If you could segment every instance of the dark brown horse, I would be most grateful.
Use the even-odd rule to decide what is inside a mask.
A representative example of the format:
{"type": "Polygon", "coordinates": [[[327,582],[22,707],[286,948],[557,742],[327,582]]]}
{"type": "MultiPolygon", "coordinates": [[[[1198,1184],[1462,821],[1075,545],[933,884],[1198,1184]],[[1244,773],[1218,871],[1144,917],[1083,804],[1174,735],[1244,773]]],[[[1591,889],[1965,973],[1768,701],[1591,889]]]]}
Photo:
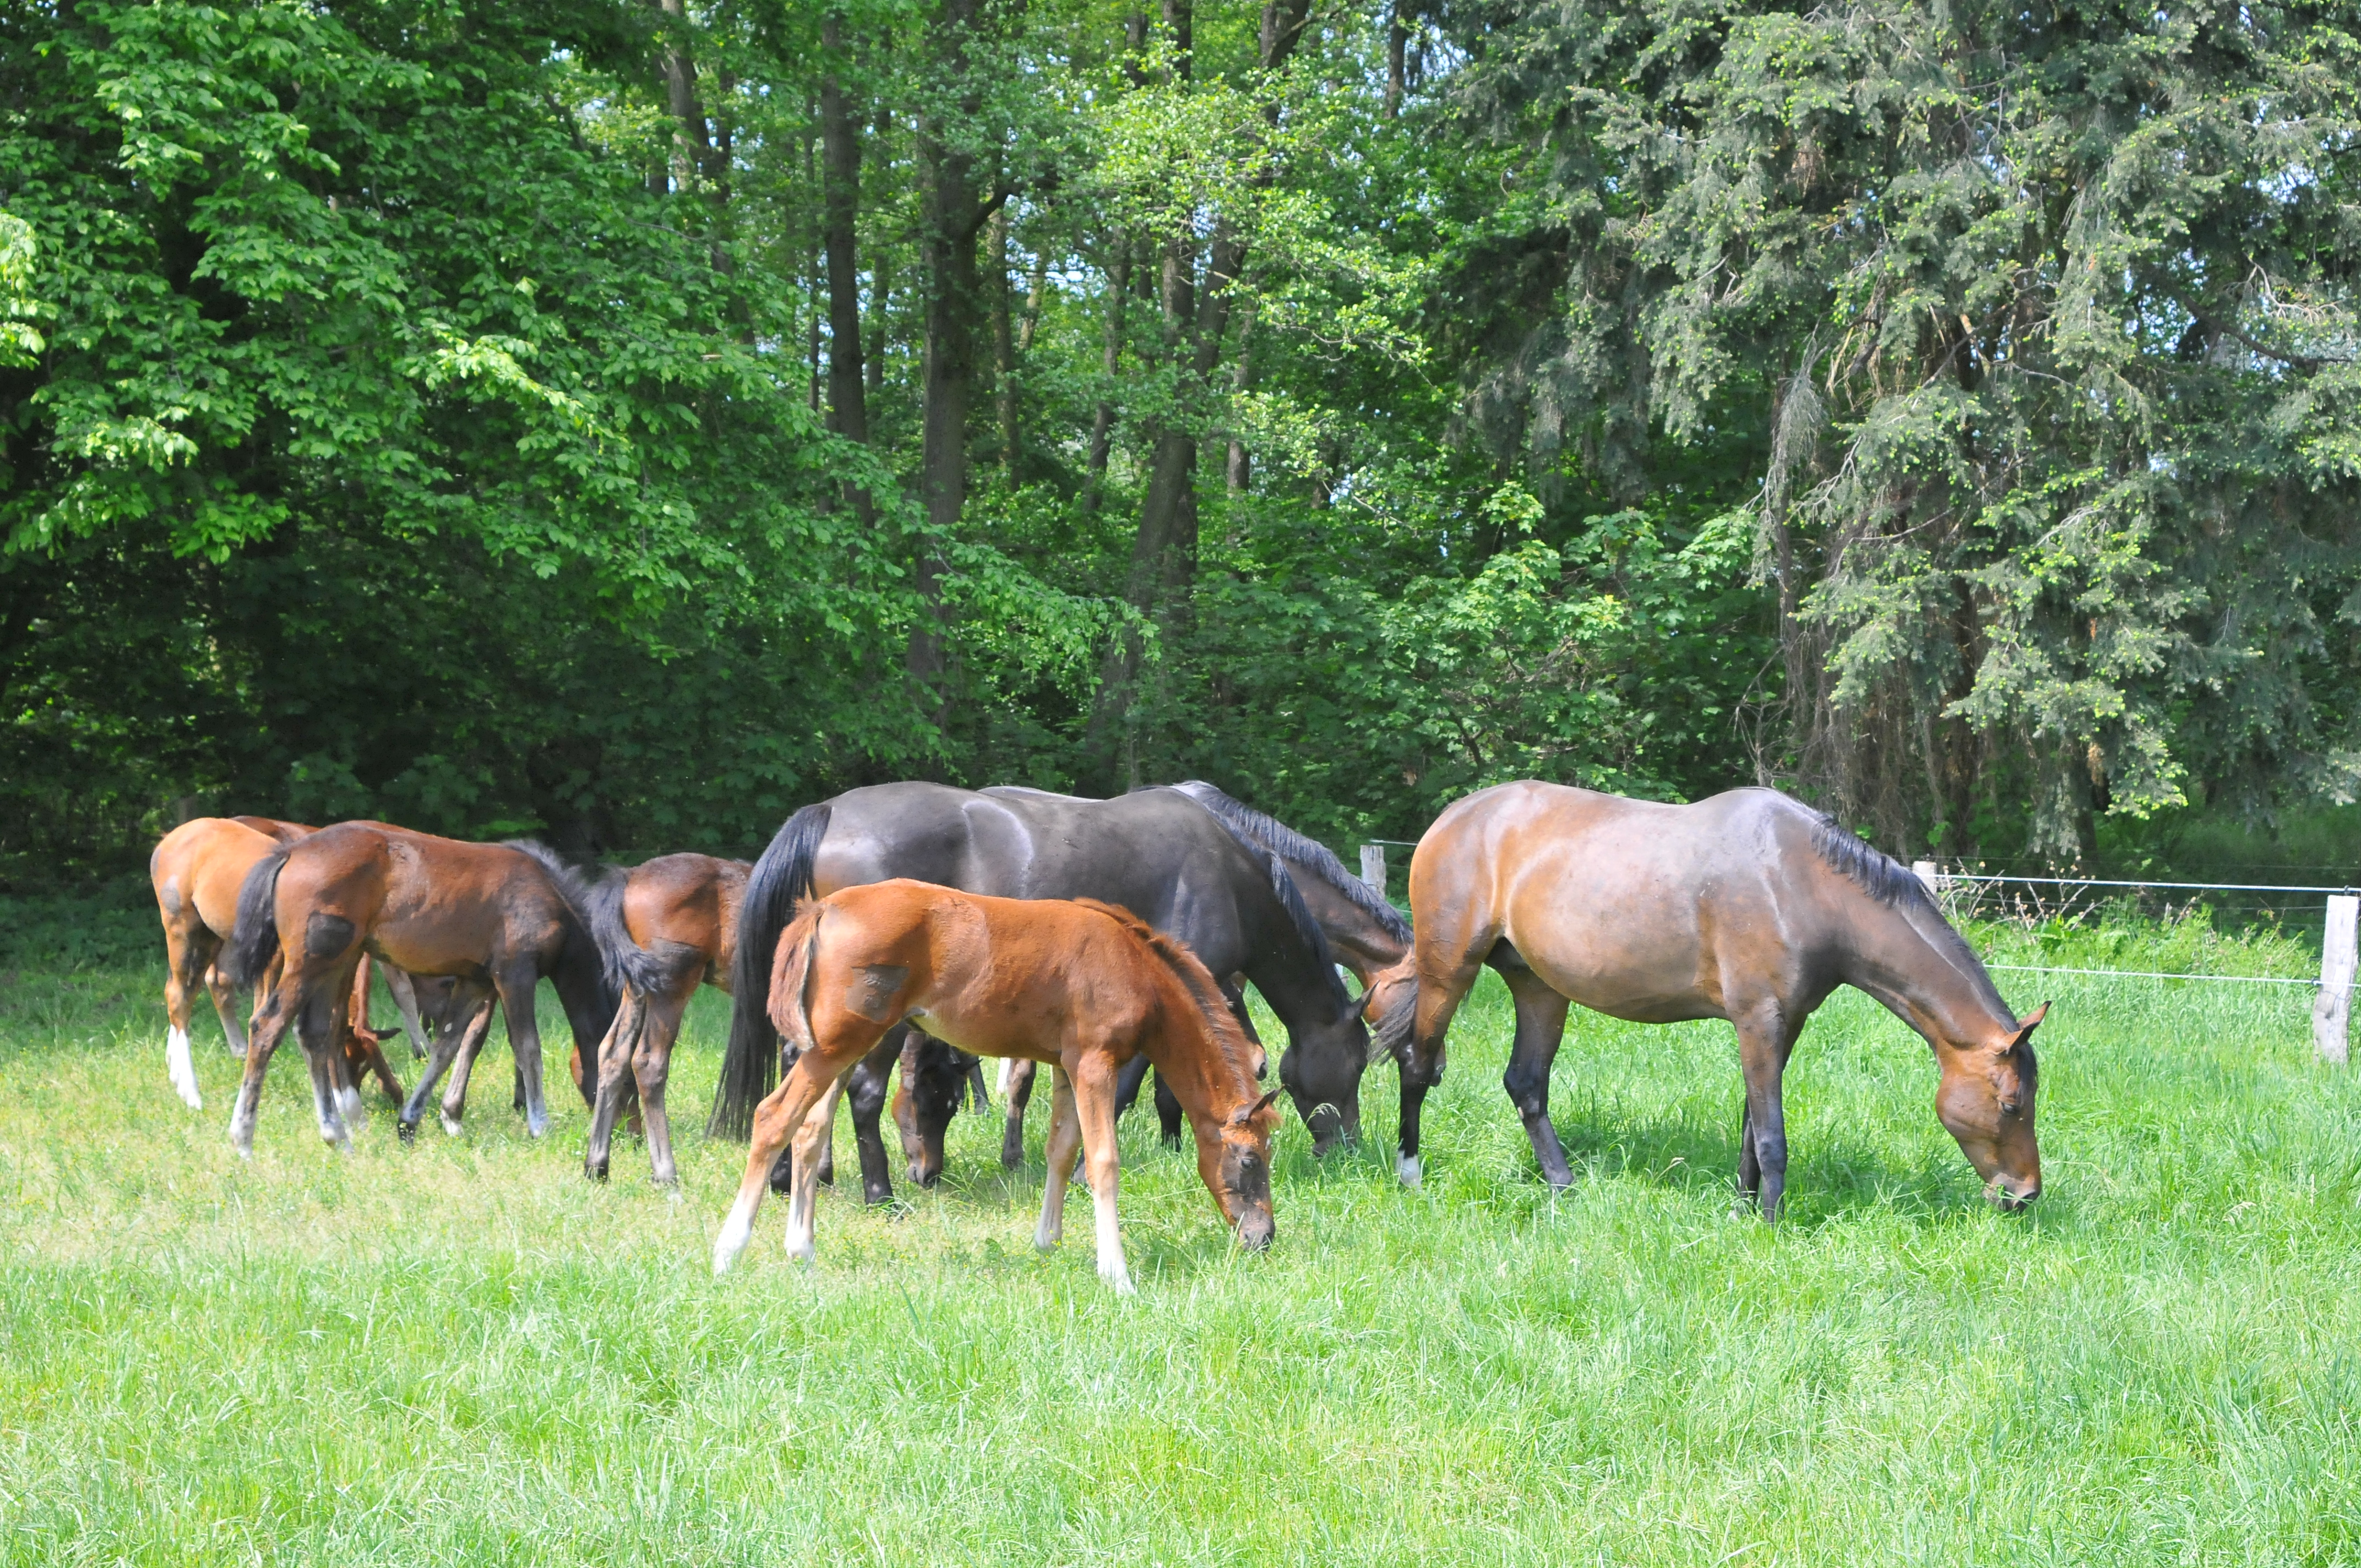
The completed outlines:
{"type": "Polygon", "coordinates": [[[741,1190],[715,1242],[714,1270],[723,1273],[747,1244],[774,1162],[795,1138],[787,1249],[791,1257],[811,1258],[818,1158],[845,1077],[892,1027],[908,1021],[976,1056],[1024,1057],[1056,1068],[1058,1094],[1037,1245],[1047,1249],[1062,1236],[1063,1199],[1079,1143],[1096,1207],[1098,1273],[1119,1291],[1131,1292],[1116,1216],[1115,1077],[1126,1059],[1145,1053],[1174,1088],[1196,1132],[1201,1178],[1246,1246],[1265,1247],[1272,1238],[1268,1146],[1277,1117],[1255,1080],[1253,1048],[1216,981],[1188,949],[1123,910],[1085,901],[1012,900],[899,879],[850,888],[804,905],[776,941],[768,992],[769,1015],[797,1058],[784,1082],[758,1106],[741,1190]]]}
{"type": "Polygon", "coordinates": [[[610,872],[588,895],[592,931],[620,1003],[612,1026],[596,1054],[596,1099],[585,1163],[587,1174],[596,1181],[608,1178],[612,1129],[634,1095],[642,1107],[654,1180],[664,1185],[677,1180],[664,1101],[669,1065],[684,1012],[700,983],[729,992],[738,919],[750,864],[692,852],[654,858],[627,872],[610,872]]]}
{"type": "MultiPolygon", "coordinates": [[[[489,1000],[495,993],[505,1013],[531,1130],[538,1137],[547,1127],[533,989],[544,975],[554,980],[578,1043],[601,1039],[616,1012],[581,903],[581,879],[541,845],[476,845],[368,823],[346,823],[283,847],[255,865],[240,891],[236,934],[223,962],[234,983],[254,983],[276,954],[284,969],[258,1017],[232,1126],[233,1144],[250,1154],[256,1112],[268,1062],[289,1027],[296,1027],[310,1063],[322,1135],[341,1146],[349,1142],[324,1047],[364,950],[417,975],[451,975],[457,982],[449,1025],[441,1030],[426,1071],[401,1112],[401,1133],[409,1137],[436,1081],[457,1054],[471,1061],[489,1024],[489,1000]]],[[[443,1102],[444,1124],[454,1131],[464,1107],[465,1068],[443,1102]]]]}
{"type": "MultiPolygon", "coordinates": [[[[151,854],[150,875],[167,944],[168,1077],[192,1109],[202,1109],[189,1034],[193,998],[200,988],[209,993],[231,1051],[245,1054],[247,1032],[233,1002],[233,988],[214,961],[234,929],[239,889],[251,868],[275,850],[316,831],[307,826],[251,817],[199,817],[168,832],[151,854]]],[[[340,1077],[342,1093],[350,1095],[362,1079],[373,1075],[398,1103],[403,1092],[380,1047],[387,1035],[367,1027],[369,968],[365,962],[356,971],[353,997],[340,1041],[345,1066],[340,1077]]],[[[385,977],[416,1043],[423,1043],[417,1004],[408,976],[389,968],[385,977]]],[[[267,992],[271,976],[267,970],[259,990],[267,992]]]]}
{"type": "Polygon", "coordinates": [[[2030,1039],[2048,1005],[2019,1020],[1915,875],[1822,816],[1770,789],[1740,789],[1690,806],[1667,806],[1529,781],[1485,789],[1453,805],[1425,833],[1412,857],[1409,885],[1417,940],[1411,956],[1378,977],[1368,1005],[1401,1069],[1400,1176],[1418,1183],[1421,1102],[1444,1072],[1445,1030],[1485,963],[1501,972],[1516,1003],[1516,1041],[1503,1081],[1552,1187],[1569,1185],[1573,1174],[1548,1116],[1548,1080],[1571,1001],[1631,1022],[1728,1018],[1737,1030],[1745,1089],[1739,1181],[1772,1219],[1780,1206],[1787,1161],[1781,1077],[1806,1018],[1839,983],[1873,996],[1930,1042],[1941,1071],[1937,1113],[1999,1202],[2013,1209],[2033,1201],[2041,1188],[2035,1120],[2037,1067],[2030,1039]]]}

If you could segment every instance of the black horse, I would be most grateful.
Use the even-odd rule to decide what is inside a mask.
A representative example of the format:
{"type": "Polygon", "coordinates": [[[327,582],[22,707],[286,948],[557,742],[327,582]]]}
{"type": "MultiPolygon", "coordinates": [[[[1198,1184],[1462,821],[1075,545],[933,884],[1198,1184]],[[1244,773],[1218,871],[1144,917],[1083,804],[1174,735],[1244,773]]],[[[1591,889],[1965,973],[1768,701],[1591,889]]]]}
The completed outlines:
{"type": "MultiPolygon", "coordinates": [[[[746,1138],[753,1108],[776,1080],[777,1037],[763,1007],[774,951],[798,900],[899,875],[981,894],[1024,898],[1094,898],[1124,907],[1189,946],[1227,989],[1238,975],[1254,984],[1290,1035],[1279,1075],[1323,1152],[1358,1134],[1358,1083],[1368,1058],[1368,1036],[1356,1002],[1343,985],[1325,938],[1279,857],[1249,842],[1179,789],[1155,787],[1103,802],[1005,786],[977,793],[923,782],[861,788],[800,810],[779,831],[754,867],[741,910],[732,1030],[708,1129],[711,1135],[746,1138]]],[[[891,1195],[876,1122],[900,1042],[890,1034],[847,1085],[862,1145],[864,1192],[874,1202],[891,1195]]],[[[929,1105],[946,1121],[956,1096],[911,1086],[923,1127],[929,1105]]],[[[923,1052],[922,1080],[964,1074],[965,1063],[923,1052]]]]}

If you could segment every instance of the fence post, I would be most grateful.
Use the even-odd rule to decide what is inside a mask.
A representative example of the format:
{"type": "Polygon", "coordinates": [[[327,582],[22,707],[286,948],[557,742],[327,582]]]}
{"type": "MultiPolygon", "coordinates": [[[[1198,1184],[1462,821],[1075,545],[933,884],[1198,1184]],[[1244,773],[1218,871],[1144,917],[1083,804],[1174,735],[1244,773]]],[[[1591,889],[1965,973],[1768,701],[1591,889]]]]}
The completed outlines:
{"type": "Polygon", "coordinates": [[[1381,895],[1385,894],[1387,883],[1386,852],[1384,846],[1366,843],[1359,848],[1361,879],[1381,895]]]}
{"type": "Polygon", "coordinates": [[[1921,860],[1913,862],[1912,869],[1931,895],[1940,896],[1939,873],[1937,862],[1931,860],[1921,860]]]}
{"type": "Polygon", "coordinates": [[[2322,1061],[2343,1067],[2348,1060],[2348,1027],[2356,962],[2356,918],[2361,916],[2361,895],[2339,894],[2328,898],[2320,988],[2313,1008],[2313,1030],[2316,1050],[2322,1061]]]}

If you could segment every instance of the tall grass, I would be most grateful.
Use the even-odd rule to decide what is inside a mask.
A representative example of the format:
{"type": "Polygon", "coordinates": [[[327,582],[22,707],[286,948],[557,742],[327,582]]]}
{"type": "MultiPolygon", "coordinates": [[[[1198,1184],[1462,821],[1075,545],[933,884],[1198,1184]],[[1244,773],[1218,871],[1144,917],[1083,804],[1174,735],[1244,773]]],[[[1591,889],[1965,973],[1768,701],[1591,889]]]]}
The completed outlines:
{"type": "MultiPolygon", "coordinates": [[[[2330,1563],[2361,1558],[2361,1088],[2310,1059],[2306,990],[2003,974],[2013,1001],[2057,1000],[2039,1037],[2046,1196],[2030,1217],[1995,1214],[1930,1110],[1935,1075],[1925,1045],[1862,996],[1842,992],[1815,1018],[1791,1069],[1789,1218],[1766,1228],[1732,1201],[1739,1082],[1727,1026],[1634,1027],[1576,1013],[1553,1106],[1581,1179],[1551,1198],[1498,1085],[1511,1026],[1505,993],[1488,979],[1464,1013],[1426,1122],[1427,1186],[1400,1190],[1385,1157],[1395,1079],[1380,1066],[1364,1086],[1370,1145],[1319,1163],[1292,1119],[1278,1149],[1279,1245],[1263,1257],[1234,1252],[1188,1158],[1159,1151],[1146,1115],[1124,1127],[1124,1224],[1142,1294],[1125,1302],[1097,1285],[1079,1194],[1069,1246],[1045,1258],[1028,1245],[1039,1168],[1001,1175],[995,1118],[961,1117],[945,1184],[880,1212],[825,1197],[816,1267],[784,1261],[774,1205],[737,1273],[713,1280],[706,1258],[743,1152],[684,1134],[678,1195],[652,1190],[638,1145],[620,1142],[611,1186],[580,1178],[584,1113],[561,1082],[551,1136],[525,1138],[490,1055],[464,1135],[401,1147],[380,1106],[346,1158],[318,1145],[291,1046],[274,1069],[252,1164],[225,1145],[235,1062],[200,1033],[205,1111],[186,1113],[163,1079],[159,965],[21,969],[0,992],[0,1552],[12,1562],[913,1563],[2330,1563]]],[[[2072,967],[2178,968],[2200,933],[2162,927],[2114,932],[1980,931],[1996,959],[2072,967]],[[2060,957],[2074,943],[2115,943],[2104,965],[2060,957]]],[[[725,1014],[711,992],[695,1009],[674,1096],[692,1128],[716,1070],[725,1014]]],[[[2213,967],[2304,972],[2302,952],[2213,934],[2213,967]]]]}

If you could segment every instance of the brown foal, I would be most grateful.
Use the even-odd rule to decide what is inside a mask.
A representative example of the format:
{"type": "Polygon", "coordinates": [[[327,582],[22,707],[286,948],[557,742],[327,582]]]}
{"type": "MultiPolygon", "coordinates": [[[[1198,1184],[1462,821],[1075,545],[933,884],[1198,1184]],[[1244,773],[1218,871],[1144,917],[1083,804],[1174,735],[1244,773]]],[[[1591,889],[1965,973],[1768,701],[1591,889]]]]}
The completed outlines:
{"type": "Polygon", "coordinates": [[[588,894],[592,929],[610,981],[621,993],[620,1009],[594,1060],[596,1097],[585,1161],[586,1173],[596,1181],[608,1178],[614,1125],[634,1092],[642,1108],[654,1181],[668,1185],[677,1180],[664,1102],[669,1064],[687,1003],[703,982],[729,992],[741,905],[750,863],[688,852],[650,860],[626,872],[612,872],[588,894]]]}
{"type": "Polygon", "coordinates": [[[1268,1146],[1277,1114],[1253,1076],[1257,1055],[1212,975],[1189,949],[1121,909],[1090,901],[1006,900],[895,878],[805,902],[780,938],[773,959],[768,1014],[797,1059],[785,1080],[757,1107],[742,1187],[714,1244],[715,1273],[724,1272],[748,1243],[774,1161],[793,1136],[795,1146],[786,1245],[791,1257],[812,1258],[818,1162],[846,1076],[891,1028],[905,1022],[973,1055],[1028,1058],[1055,1068],[1057,1094],[1037,1245],[1049,1249],[1062,1237],[1064,1195],[1079,1147],[1096,1207],[1097,1271],[1118,1292],[1132,1292],[1116,1217],[1115,1078],[1126,1059],[1145,1053],[1177,1094],[1196,1135],[1200,1176],[1244,1245],[1260,1249],[1273,1238],[1268,1146]]]}
{"type": "MultiPolygon", "coordinates": [[[[189,1034],[194,994],[201,988],[209,993],[233,1054],[245,1055],[247,1032],[233,1003],[232,987],[214,961],[234,929],[239,887],[253,866],[279,848],[312,835],[313,828],[267,817],[197,817],[168,832],[151,854],[150,876],[167,943],[168,1076],[192,1109],[202,1109],[189,1034]]],[[[357,967],[342,1040],[346,1093],[371,1074],[398,1103],[403,1091],[380,1047],[390,1034],[367,1027],[369,968],[366,962],[357,967]]],[[[407,975],[389,966],[385,974],[416,1049],[424,1047],[417,1003],[407,975]]],[[[276,970],[267,971],[257,990],[258,998],[275,979],[276,970]]]]}

